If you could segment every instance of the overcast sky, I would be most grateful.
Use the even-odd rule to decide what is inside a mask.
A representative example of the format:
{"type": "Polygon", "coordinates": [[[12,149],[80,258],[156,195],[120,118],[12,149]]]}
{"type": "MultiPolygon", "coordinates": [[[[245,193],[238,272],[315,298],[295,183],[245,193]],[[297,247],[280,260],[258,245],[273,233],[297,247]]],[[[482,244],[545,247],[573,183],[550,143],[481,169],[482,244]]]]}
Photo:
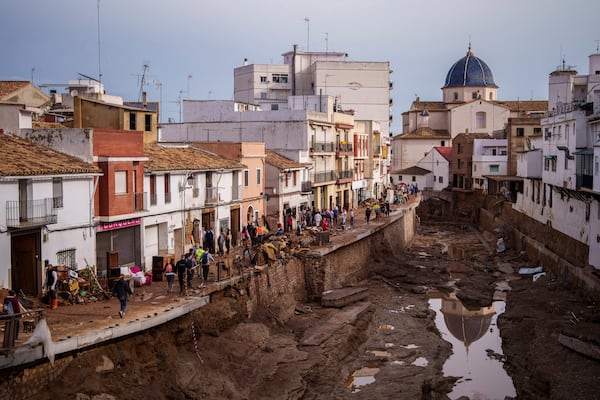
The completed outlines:
{"type": "Polygon", "coordinates": [[[33,80],[36,85],[44,83],[66,83],[82,74],[96,78],[101,74],[107,93],[123,96],[126,101],[137,101],[140,93],[140,75],[148,64],[146,92],[150,101],[160,101],[159,83],[162,83],[163,121],[170,117],[179,120],[178,98],[207,99],[233,99],[233,69],[242,65],[244,57],[256,64],[283,62],[281,55],[297,43],[299,50],[347,52],[351,61],[389,61],[392,69],[394,113],[393,134],[401,133],[401,112],[406,111],[417,94],[423,100],[439,101],[445,77],[452,64],[465,55],[470,40],[474,54],[487,63],[499,88],[499,100],[547,99],[547,77],[561,62],[561,57],[582,74],[587,73],[589,55],[595,53],[600,39],[600,0],[504,0],[495,2],[484,0],[431,0],[427,1],[383,0],[253,0],[1,0],[0,7],[0,80],[33,80]]]}

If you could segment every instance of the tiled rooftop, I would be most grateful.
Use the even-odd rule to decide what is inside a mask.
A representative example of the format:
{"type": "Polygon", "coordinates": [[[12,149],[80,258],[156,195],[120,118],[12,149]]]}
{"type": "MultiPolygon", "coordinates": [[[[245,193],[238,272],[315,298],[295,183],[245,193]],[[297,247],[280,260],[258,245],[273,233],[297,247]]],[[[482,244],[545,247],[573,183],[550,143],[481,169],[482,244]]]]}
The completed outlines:
{"type": "Polygon", "coordinates": [[[3,155],[0,158],[0,176],[23,176],[46,175],[72,174],[101,173],[100,169],[75,157],[62,153],[48,147],[40,145],[34,143],[13,135],[4,133],[0,135],[0,153],[3,155]]]}
{"type": "Polygon", "coordinates": [[[280,169],[300,168],[305,166],[305,164],[300,163],[290,159],[270,150],[266,150],[266,162],[280,169]]]}
{"type": "Polygon", "coordinates": [[[188,146],[177,147],[173,146],[166,146],[154,143],[144,145],[144,154],[149,158],[145,163],[146,170],[150,172],[155,171],[197,170],[232,169],[243,169],[247,167],[240,162],[226,158],[205,150],[188,146]]]}
{"type": "Polygon", "coordinates": [[[29,82],[27,81],[0,81],[0,99],[8,95],[29,84],[29,82]]]}

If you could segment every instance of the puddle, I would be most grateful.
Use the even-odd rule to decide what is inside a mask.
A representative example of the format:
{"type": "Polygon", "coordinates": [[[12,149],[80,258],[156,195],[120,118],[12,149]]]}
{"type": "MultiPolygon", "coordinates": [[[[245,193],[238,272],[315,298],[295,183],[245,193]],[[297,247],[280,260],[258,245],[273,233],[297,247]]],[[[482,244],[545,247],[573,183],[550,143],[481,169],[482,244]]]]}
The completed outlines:
{"type": "Polygon", "coordinates": [[[499,357],[490,357],[490,354],[502,355],[502,343],[499,330],[496,324],[497,317],[505,311],[505,303],[501,301],[494,301],[490,307],[486,307],[475,310],[467,310],[453,294],[447,294],[430,292],[429,308],[436,312],[436,325],[443,338],[452,345],[453,354],[448,358],[443,367],[444,376],[452,376],[463,377],[455,383],[452,391],[447,395],[451,399],[457,399],[463,396],[474,399],[502,399],[506,397],[516,397],[516,392],[512,380],[507,374],[499,357]]]}
{"type": "Polygon", "coordinates": [[[428,365],[428,361],[426,358],[422,357],[418,357],[411,365],[413,365],[421,367],[425,367],[428,365]]]}
{"type": "Polygon", "coordinates": [[[375,382],[375,374],[379,373],[379,368],[364,367],[353,372],[348,378],[346,382],[346,386],[352,389],[353,393],[360,391],[359,387],[367,385],[375,382]]]}

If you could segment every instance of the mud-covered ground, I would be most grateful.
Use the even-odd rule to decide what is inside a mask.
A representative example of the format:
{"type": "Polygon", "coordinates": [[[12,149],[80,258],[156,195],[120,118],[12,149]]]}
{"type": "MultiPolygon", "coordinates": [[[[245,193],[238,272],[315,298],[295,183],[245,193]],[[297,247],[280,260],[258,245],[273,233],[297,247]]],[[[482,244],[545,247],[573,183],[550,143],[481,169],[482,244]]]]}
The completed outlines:
{"type": "Polygon", "coordinates": [[[423,224],[410,248],[403,252],[392,251],[375,256],[369,280],[360,284],[367,287],[369,307],[354,318],[341,318],[343,310],[322,307],[318,304],[298,304],[296,315],[289,321],[279,321],[265,311],[252,320],[246,320],[244,291],[232,290],[189,316],[143,334],[79,354],[56,364],[62,371],[49,390],[42,390],[34,399],[76,398],[83,399],[445,399],[457,377],[443,377],[442,367],[452,351],[450,344],[442,339],[434,323],[435,313],[428,308],[429,293],[455,293],[466,307],[481,307],[491,304],[498,282],[506,281],[506,312],[497,320],[502,336],[505,368],[513,380],[518,399],[597,399],[600,386],[600,362],[570,350],[557,342],[560,333],[583,337],[589,343],[598,342],[600,330],[599,306],[582,298],[550,273],[537,280],[510,272],[532,263],[509,250],[498,256],[489,251],[496,238],[463,226],[423,224]],[[318,345],[303,345],[303,339],[320,329],[324,330],[340,317],[343,322],[318,345]],[[459,259],[451,259],[448,253],[465,255],[459,259]]]}

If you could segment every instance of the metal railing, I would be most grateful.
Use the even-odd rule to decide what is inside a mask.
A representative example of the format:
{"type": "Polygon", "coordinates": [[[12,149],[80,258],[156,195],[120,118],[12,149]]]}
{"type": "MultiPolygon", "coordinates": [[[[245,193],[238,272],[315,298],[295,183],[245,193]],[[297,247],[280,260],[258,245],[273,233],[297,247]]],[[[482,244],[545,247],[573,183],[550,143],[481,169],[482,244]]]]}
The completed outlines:
{"type": "Polygon", "coordinates": [[[20,200],[11,201],[10,200],[6,202],[6,227],[17,228],[27,227],[57,223],[57,214],[53,206],[54,202],[54,198],[44,198],[46,199],[20,201],[20,200]]]}
{"type": "Polygon", "coordinates": [[[319,183],[336,180],[334,171],[327,171],[329,172],[314,173],[313,176],[313,182],[318,183],[319,183]]]}
{"type": "Polygon", "coordinates": [[[311,181],[304,181],[302,182],[301,183],[301,192],[303,193],[307,193],[312,192],[313,186],[313,182],[311,181]]]}
{"type": "Polygon", "coordinates": [[[316,152],[333,152],[334,150],[334,143],[332,142],[312,142],[311,147],[311,152],[315,153],[316,152]]]}

